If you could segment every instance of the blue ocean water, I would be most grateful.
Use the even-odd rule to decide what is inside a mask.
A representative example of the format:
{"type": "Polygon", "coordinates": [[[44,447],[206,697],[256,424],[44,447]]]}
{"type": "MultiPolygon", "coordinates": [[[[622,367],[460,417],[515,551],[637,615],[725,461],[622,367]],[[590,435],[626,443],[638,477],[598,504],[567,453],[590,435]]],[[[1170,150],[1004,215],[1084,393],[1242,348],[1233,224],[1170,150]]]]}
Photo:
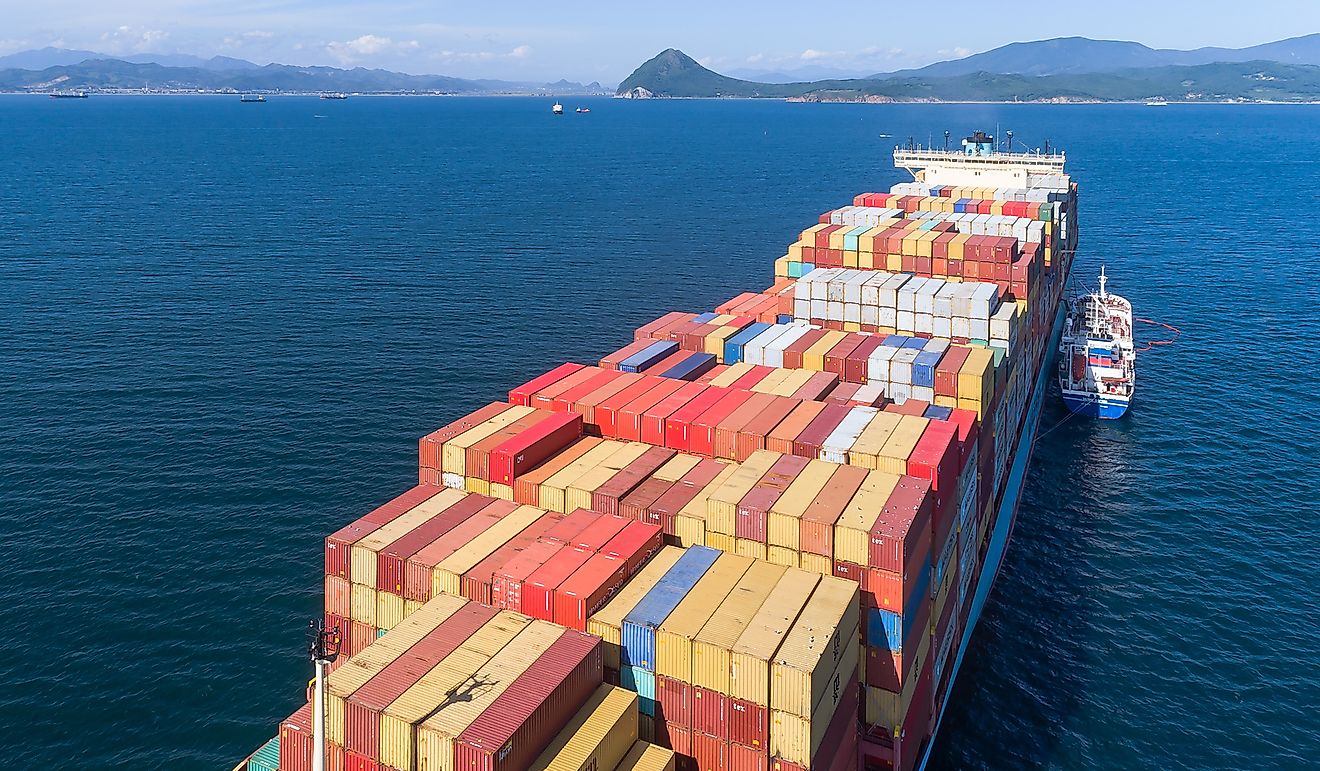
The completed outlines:
{"type": "Polygon", "coordinates": [[[670,309],[699,310],[770,281],[770,263],[819,212],[904,179],[887,154],[903,138],[1011,128],[1032,146],[1062,145],[1082,186],[1080,275],[1102,264],[1141,314],[1182,328],[1177,345],[1141,356],[1139,397],[1129,418],[1108,424],[1069,420],[1052,404],[1003,573],[969,653],[933,757],[938,768],[1302,768],[1320,758],[1320,598],[1315,430],[1320,421],[1320,294],[1316,291],[1317,107],[1255,106],[802,105],[773,102],[589,102],[594,112],[554,119],[541,99],[283,98],[252,106],[230,98],[0,98],[0,527],[6,569],[0,588],[0,741],[12,768],[227,767],[265,740],[302,699],[304,626],[319,609],[322,536],[411,485],[417,437],[563,360],[589,361],[626,342],[631,328],[670,309]]]}

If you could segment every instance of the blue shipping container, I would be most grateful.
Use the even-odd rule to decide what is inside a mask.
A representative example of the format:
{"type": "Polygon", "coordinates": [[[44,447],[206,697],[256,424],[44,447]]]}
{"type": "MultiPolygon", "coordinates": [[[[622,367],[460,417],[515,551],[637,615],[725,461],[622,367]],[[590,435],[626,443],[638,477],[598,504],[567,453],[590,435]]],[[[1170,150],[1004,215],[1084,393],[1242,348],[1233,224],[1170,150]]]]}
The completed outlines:
{"type": "Polygon", "coordinates": [[[774,325],[762,322],[757,322],[750,325],[726,340],[724,348],[724,363],[730,365],[740,363],[742,356],[742,350],[744,345],[774,325]]]}
{"type": "Polygon", "coordinates": [[[711,312],[707,312],[698,315],[692,320],[697,323],[707,323],[718,317],[718,314],[711,312]]]}
{"type": "Polygon", "coordinates": [[[905,644],[912,642],[913,625],[919,615],[917,611],[922,603],[931,601],[928,591],[930,583],[930,563],[928,554],[921,564],[918,581],[902,614],[879,608],[872,608],[868,610],[866,622],[866,642],[868,646],[887,649],[896,653],[902,651],[905,644]]]}
{"type": "Polygon", "coordinates": [[[654,716],[655,712],[656,681],[654,673],[642,668],[630,666],[624,666],[620,672],[620,686],[639,695],[639,707],[644,714],[654,716]]]}
{"type": "Polygon", "coordinates": [[[678,343],[671,341],[657,341],[646,348],[624,359],[619,365],[619,371],[635,373],[662,360],[678,350],[678,343]]]}
{"type": "Polygon", "coordinates": [[[912,386],[934,387],[935,370],[943,355],[942,353],[926,351],[921,351],[914,360],[912,366],[912,386]]]}
{"type": "Polygon", "coordinates": [[[654,673],[655,661],[655,632],[722,553],[718,550],[703,546],[691,546],[625,617],[621,630],[621,665],[638,667],[654,673]]]}
{"type": "Polygon", "coordinates": [[[694,380],[712,369],[717,364],[716,357],[712,354],[695,352],[661,375],[664,377],[689,381],[694,380]]]}
{"type": "Polygon", "coordinates": [[[882,346],[894,348],[902,348],[911,339],[903,335],[891,334],[886,337],[882,343],[882,346]]]}
{"type": "Polygon", "coordinates": [[[930,419],[947,421],[951,416],[952,408],[935,405],[931,405],[925,411],[923,416],[930,419]]]}
{"type": "Polygon", "coordinates": [[[800,278],[803,274],[803,263],[792,261],[788,262],[788,277],[793,278],[800,278]]]}
{"type": "Polygon", "coordinates": [[[279,771],[279,737],[277,736],[268,741],[250,757],[246,767],[247,771],[279,771]]]}
{"type": "Polygon", "coordinates": [[[902,346],[900,347],[918,350],[922,350],[926,342],[925,338],[913,337],[911,338],[906,338],[902,346]]]}

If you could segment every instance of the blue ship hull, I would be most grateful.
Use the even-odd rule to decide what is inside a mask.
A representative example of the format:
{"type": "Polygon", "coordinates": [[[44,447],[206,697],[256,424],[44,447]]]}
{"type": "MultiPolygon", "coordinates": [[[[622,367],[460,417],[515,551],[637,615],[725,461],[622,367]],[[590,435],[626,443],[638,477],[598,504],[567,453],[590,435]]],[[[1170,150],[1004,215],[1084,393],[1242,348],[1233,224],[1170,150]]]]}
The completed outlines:
{"type": "Polygon", "coordinates": [[[917,771],[925,771],[945,713],[961,665],[967,652],[974,630],[994,585],[1010,540],[1042,412],[1043,404],[1052,370],[1051,359],[1062,334],[1065,314],[1061,308],[1056,315],[1048,346],[1033,386],[1033,391],[1005,484],[1005,489],[997,504],[996,517],[986,550],[983,566],[976,582],[965,628],[959,641],[949,680],[950,686],[946,689],[943,700],[936,705],[936,718],[931,736],[916,767],[917,771]]]}
{"type": "Polygon", "coordinates": [[[1100,419],[1117,419],[1123,417],[1129,409],[1130,399],[1109,397],[1082,396],[1065,392],[1061,395],[1065,406],[1074,414],[1100,419]]]}

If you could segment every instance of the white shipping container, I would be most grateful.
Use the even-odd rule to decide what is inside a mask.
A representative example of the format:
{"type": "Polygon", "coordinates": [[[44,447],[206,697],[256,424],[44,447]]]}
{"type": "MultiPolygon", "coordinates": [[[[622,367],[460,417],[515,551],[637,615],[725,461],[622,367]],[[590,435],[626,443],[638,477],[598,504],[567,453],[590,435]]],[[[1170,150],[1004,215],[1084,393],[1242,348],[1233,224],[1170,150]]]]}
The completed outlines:
{"type": "Polygon", "coordinates": [[[933,315],[937,316],[948,317],[954,315],[953,311],[952,300],[957,291],[958,284],[945,282],[936,294],[933,305],[933,315]]]}
{"type": "Polygon", "coordinates": [[[919,313],[915,313],[914,330],[918,333],[929,335],[933,334],[932,327],[932,316],[927,313],[919,313]]]}
{"type": "Polygon", "coordinates": [[[913,348],[905,348],[897,350],[890,364],[890,383],[910,384],[912,380],[912,365],[920,351],[913,348]]]}
{"type": "Polygon", "coordinates": [[[989,321],[985,319],[974,318],[969,320],[969,333],[967,336],[972,339],[984,340],[988,340],[989,336],[989,321]]]}
{"type": "Polygon", "coordinates": [[[858,270],[856,275],[849,279],[844,286],[844,303],[860,304],[862,300],[862,288],[863,284],[872,278],[868,271],[862,271],[858,270]]]}
{"type": "Polygon", "coordinates": [[[941,353],[947,350],[950,343],[946,336],[940,337],[934,337],[926,342],[923,346],[922,351],[929,352],[941,353]]]}
{"type": "Polygon", "coordinates": [[[870,404],[874,403],[885,396],[883,384],[867,382],[869,383],[862,386],[853,396],[854,401],[870,404]]]}
{"type": "Polygon", "coordinates": [[[908,310],[897,310],[896,327],[899,333],[910,335],[915,331],[915,312],[908,310]]]}
{"type": "Polygon", "coordinates": [[[868,382],[885,383],[890,382],[890,363],[899,349],[883,345],[874,351],[868,359],[868,382]]]}
{"type": "Polygon", "coordinates": [[[911,390],[911,398],[928,402],[933,403],[935,394],[933,387],[912,385],[911,390]]]}
{"type": "Polygon", "coordinates": [[[826,305],[826,314],[821,318],[833,320],[839,320],[843,318],[844,310],[842,301],[830,300],[826,305]]]}
{"type": "Polygon", "coordinates": [[[897,300],[898,292],[913,276],[906,274],[895,274],[880,288],[880,303],[881,307],[897,308],[897,300]]]}
{"type": "Polygon", "coordinates": [[[442,485],[446,487],[458,490],[462,490],[466,487],[463,475],[450,472],[444,472],[441,477],[442,485]]]}
{"type": "Polygon", "coordinates": [[[861,319],[861,306],[855,303],[845,302],[843,308],[843,321],[850,322],[860,323],[861,319]]]}
{"type": "Polygon", "coordinates": [[[809,318],[816,319],[823,319],[827,318],[827,302],[822,299],[812,299],[809,318]]]}
{"type": "Polygon", "coordinates": [[[910,391],[911,387],[909,383],[890,383],[887,387],[888,397],[895,403],[901,405],[911,397],[910,391]]]}
{"type": "Polygon", "coordinates": [[[767,346],[764,352],[764,362],[766,366],[782,368],[784,351],[788,346],[812,330],[814,328],[806,324],[792,324],[784,333],[767,346]]]}
{"type": "Polygon", "coordinates": [[[794,299],[794,317],[800,319],[806,319],[811,317],[811,303],[809,299],[805,299],[799,296],[794,299]]]}
{"type": "Polygon", "coordinates": [[[788,330],[788,325],[774,325],[743,345],[742,361],[752,365],[764,365],[764,349],[788,330]]]}
{"type": "Polygon", "coordinates": [[[959,316],[954,316],[951,320],[951,337],[958,338],[967,338],[971,337],[969,319],[959,316]]]}
{"type": "Polygon", "coordinates": [[[880,410],[873,407],[859,406],[852,409],[824,441],[818,456],[820,460],[847,465],[848,459],[848,452],[864,429],[880,410]]]}
{"type": "Polygon", "coordinates": [[[878,314],[878,326],[885,327],[896,327],[897,323],[897,311],[891,307],[880,307],[878,314]]]}
{"type": "Polygon", "coordinates": [[[952,320],[947,317],[933,317],[932,322],[932,335],[936,338],[948,338],[952,336],[952,320]]]}

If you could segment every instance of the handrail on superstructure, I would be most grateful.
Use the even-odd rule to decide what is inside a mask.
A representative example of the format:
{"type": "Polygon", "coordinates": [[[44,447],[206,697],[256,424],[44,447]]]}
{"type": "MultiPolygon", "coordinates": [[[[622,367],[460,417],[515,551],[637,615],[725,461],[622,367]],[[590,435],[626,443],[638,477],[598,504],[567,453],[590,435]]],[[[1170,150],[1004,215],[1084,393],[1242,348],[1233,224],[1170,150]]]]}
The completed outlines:
{"type": "Polygon", "coordinates": [[[972,155],[961,152],[937,150],[896,148],[894,152],[894,162],[897,167],[921,166],[934,162],[944,163],[955,162],[973,165],[1031,167],[1045,169],[1063,174],[1066,157],[1064,152],[1050,154],[997,152],[984,155],[972,155]]]}

